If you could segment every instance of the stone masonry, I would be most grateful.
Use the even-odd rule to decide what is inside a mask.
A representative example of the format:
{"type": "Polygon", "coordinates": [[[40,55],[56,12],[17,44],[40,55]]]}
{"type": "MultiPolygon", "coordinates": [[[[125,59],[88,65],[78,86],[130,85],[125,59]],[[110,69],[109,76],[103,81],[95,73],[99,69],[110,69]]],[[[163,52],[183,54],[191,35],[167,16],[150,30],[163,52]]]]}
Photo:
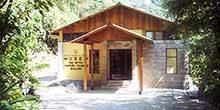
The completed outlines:
{"type": "MultiPolygon", "coordinates": [[[[183,41],[177,40],[157,40],[153,41],[153,44],[145,45],[143,51],[144,58],[143,71],[144,72],[143,76],[144,88],[178,88],[182,89],[183,87],[184,76],[186,75],[186,69],[184,63],[184,46],[183,41]],[[177,74],[167,74],[166,71],[166,48],[177,48],[177,54],[178,58],[177,59],[177,74]]],[[[103,55],[100,56],[103,57],[103,63],[102,61],[103,68],[101,68],[102,78],[101,82],[96,83],[96,86],[104,85],[107,84],[109,77],[109,62],[108,49],[131,49],[132,51],[132,79],[129,87],[132,87],[132,89],[138,90],[138,79],[139,81],[138,74],[137,53],[137,44],[136,40],[131,40],[133,41],[122,41],[110,42],[106,41],[102,42],[103,48],[103,55]],[[129,44],[124,47],[123,44],[129,44]]],[[[70,82],[74,84],[74,81],[70,82]]],[[[80,86],[82,82],[80,80],[80,86]]]]}
{"type": "Polygon", "coordinates": [[[186,71],[184,64],[184,46],[183,41],[177,40],[168,40],[164,41],[160,40],[155,40],[153,44],[150,46],[145,46],[144,49],[144,66],[144,87],[168,88],[183,88],[183,84],[184,78],[186,71]],[[177,74],[167,74],[166,71],[166,48],[177,48],[177,57],[178,55],[177,62],[177,74]]]}

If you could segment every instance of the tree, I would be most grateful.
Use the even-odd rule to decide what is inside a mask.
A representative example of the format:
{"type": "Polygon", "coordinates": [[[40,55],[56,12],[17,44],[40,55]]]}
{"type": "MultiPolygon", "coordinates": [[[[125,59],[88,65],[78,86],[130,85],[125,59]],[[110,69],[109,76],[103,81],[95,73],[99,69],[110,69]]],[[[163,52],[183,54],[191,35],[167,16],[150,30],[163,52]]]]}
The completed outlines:
{"type": "Polygon", "coordinates": [[[212,98],[216,101],[220,102],[220,100],[214,97],[219,97],[220,77],[220,1],[216,0],[207,0],[203,1],[199,0],[164,0],[164,7],[167,8],[170,14],[174,19],[178,27],[177,32],[180,38],[184,39],[186,42],[186,48],[189,54],[189,74],[191,74],[196,84],[198,84],[200,88],[201,93],[209,94],[209,96],[213,96],[212,98]]]}
{"type": "Polygon", "coordinates": [[[52,0],[0,0],[0,57],[0,109],[28,109],[38,109],[37,104],[37,97],[32,97],[23,95],[21,85],[25,83],[24,80],[28,80],[31,82],[30,87],[34,86],[38,81],[31,75],[32,69],[29,65],[31,60],[28,56],[34,52],[44,50],[45,47],[42,47],[42,45],[47,44],[47,46],[52,46],[53,51],[55,52],[54,48],[56,44],[56,39],[52,39],[49,34],[49,30],[53,29],[58,26],[62,24],[69,23],[76,20],[85,15],[85,12],[92,11],[90,6],[103,6],[101,2],[94,0],[95,1],[83,0],[71,0],[73,1],[66,0],[62,1],[52,0]],[[78,7],[85,3],[86,5],[82,7],[78,7]],[[71,18],[70,15],[75,15],[71,18]],[[54,6],[51,8],[53,2],[54,6]],[[65,12],[65,16],[60,16],[64,14],[65,12]],[[90,7],[85,7],[88,5],[90,7]],[[63,20],[66,19],[66,21],[63,20]],[[56,22],[59,21],[59,23],[56,22]]]}
{"type": "Polygon", "coordinates": [[[49,0],[1,0],[0,3],[0,61],[0,110],[25,109],[29,110],[32,109],[38,109],[33,107],[37,105],[36,102],[38,98],[31,96],[26,96],[22,94],[22,89],[20,85],[24,84],[26,79],[32,83],[28,86],[31,88],[37,81],[31,74],[31,69],[29,65],[30,58],[29,60],[28,54],[35,48],[36,44],[37,46],[36,38],[40,35],[39,26],[38,24],[40,19],[43,15],[45,11],[47,11],[52,4],[49,0]]]}

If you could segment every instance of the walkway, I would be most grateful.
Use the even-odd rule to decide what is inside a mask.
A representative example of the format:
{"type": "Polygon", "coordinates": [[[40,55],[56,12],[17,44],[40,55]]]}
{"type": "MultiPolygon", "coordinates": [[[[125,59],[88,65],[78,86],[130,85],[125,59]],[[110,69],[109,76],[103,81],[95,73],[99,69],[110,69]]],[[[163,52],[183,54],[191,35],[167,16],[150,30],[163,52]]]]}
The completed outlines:
{"type": "MultiPolygon", "coordinates": [[[[191,99],[185,94],[184,90],[164,89],[149,89],[144,91],[142,95],[137,95],[137,92],[132,92],[126,93],[126,91],[121,90],[117,90],[112,91],[108,90],[99,90],[89,91],[86,93],[75,93],[68,89],[60,86],[50,87],[49,88],[45,87],[36,91],[40,96],[41,104],[41,110],[215,110],[206,103],[202,102],[197,99],[191,99]]],[[[51,60],[51,67],[43,71],[35,73],[36,75],[41,81],[44,86],[56,79],[56,70],[57,66],[55,59],[53,63],[51,60]]]]}
{"type": "Polygon", "coordinates": [[[190,99],[185,94],[183,90],[161,89],[151,89],[147,90],[141,95],[136,95],[134,94],[132,95],[116,93],[115,95],[115,91],[109,91],[101,90],[89,91],[86,93],[75,93],[63,87],[52,87],[45,89],[45,88],[38,91],[38,93],[41,97],[40,96],[41,102],[41,110],[213,110],[209,105],[196,99],[190,99]]]}

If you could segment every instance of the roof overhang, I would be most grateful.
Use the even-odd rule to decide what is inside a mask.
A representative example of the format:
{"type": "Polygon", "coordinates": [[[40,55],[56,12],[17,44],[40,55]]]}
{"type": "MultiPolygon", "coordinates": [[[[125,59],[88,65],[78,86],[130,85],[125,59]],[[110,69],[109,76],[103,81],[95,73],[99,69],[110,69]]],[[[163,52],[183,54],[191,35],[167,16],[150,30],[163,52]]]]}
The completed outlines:
{"type": "Polygon", "coordinates": [[[87,33],[75,39],[70,41],[72,43],[86,43],[84,42],[89,43],[99,43],[106,40],[112,40],[110,41],[129,39],[129,40],[138,39],[144,41],[145,43],[152,44],[153,42],[152,40],[147,38],[147,37],[140,34],[134,32],[118,25],[114,24],[106,24],[102,26],[87,33]],[[125,35],[119,36],[121,37],[115,36],[110,36],[115,33],[113,32],[119,32],[123,34],[125,35]],[[100,34],[102,33],[103,35],[102,31],[105,34],[100,37],[100,35],[99,36],[96,34],[100,34]],[[112,31],[112,32],[110,31],[110,32],[106,30],[113,30],[112,31]],[[106,37],[109,36],[111,37],[106,37]]]}

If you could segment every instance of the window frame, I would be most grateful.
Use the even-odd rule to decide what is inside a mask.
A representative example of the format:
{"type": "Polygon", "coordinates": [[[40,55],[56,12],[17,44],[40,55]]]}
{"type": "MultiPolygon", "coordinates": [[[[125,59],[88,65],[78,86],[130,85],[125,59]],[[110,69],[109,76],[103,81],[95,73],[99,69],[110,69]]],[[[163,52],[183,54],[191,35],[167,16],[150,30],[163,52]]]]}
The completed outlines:
{"type": "Polygon", "coordinates": [[[147,32],[152,32],[153,34],[152,40],[158,40],[160,39],[155,39],[156,33],[157,32],[161,32],[162,34],[162,39],[159,40],[165,40],[164,36],[164,34],[165,36],[164,31],[149,31],[151,30],[147,31],[149,30],[145,31],[145,36],[148,38],[146,35],[147,32]]]}
{"type": "Polygon", "coordinates": [[[164,40],[164,32],[162,31],[155,31],[154,34],[154,40],[164,40]],[[161,32],[162,36],[162,39],[155,39],[156,37],[156,32],[161,32]]]}
{"type": "MultiPolygon", "coordinates": [[[[93,73],[95,74],[99,74],[100,72],[100,49],[94,49],[93,52],[98,51],[98,56],[99,54],[98,59],[99,60],[98,63],[99,67],[98,65],[99,69],[98,67],[98,72],[95,72],[95,68],[94,67],[93,73]]],[[[89,49],[89,72],[91,75],[91,49],[89,49]]],[[[93,63],[95,61],[93,57],[93,63]]],[[[92,56],[95,57],[95,55],[92,56]]]]}
{"type": "Polygon", "coordinates": [[[147,39],[148,38],[151,39],[147,36],[147,32],[152,32],[152,39],[150,40],[154,40],[155,36],[155,32],[153,31],[145,31],[145,35],[147,39]]]}
{"type": "Polygon", "coordinates": [[[166,56],[166,60],[165,64],[166,62],[166,68],[165,66],[166,71],[165,69],[167,75],[168,74],[177,74],[178,72],[178,49],[176,48],[166,48],[166,53],[165,58],[166,56]],[[169,58],[176,58],[176,72],[174,73],[167,73],[167,59],[169,58]],[[167,52],[169,52],[167,50],[169,49],[175,49],[176,53],[176,56],[175,57],[173,56],[167,56],[167,52]]]}

